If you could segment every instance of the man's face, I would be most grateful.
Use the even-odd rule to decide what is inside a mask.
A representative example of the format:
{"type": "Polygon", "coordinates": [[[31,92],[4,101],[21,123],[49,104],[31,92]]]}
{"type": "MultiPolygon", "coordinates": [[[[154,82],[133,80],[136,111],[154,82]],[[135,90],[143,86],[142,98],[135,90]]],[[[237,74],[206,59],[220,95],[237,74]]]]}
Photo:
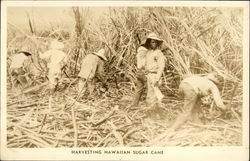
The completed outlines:
{"type": "Polygon", "coordinates": [[[153,40],[153,38],[150,42],[150,45],[152,49],[156,49],[157,48],[157,44],[158,44],[157,40],[153,40]]]}

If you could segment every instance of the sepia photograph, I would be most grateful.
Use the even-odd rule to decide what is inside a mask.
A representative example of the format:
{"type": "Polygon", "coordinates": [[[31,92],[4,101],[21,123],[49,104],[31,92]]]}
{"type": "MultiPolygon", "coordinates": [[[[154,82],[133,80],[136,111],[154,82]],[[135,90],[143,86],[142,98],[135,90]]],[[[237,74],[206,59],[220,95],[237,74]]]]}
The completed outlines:
{"type": "Polygon", "coordinates": [[[1,56],[1,88],[1,95],[5,95],[4,114],[1,110],[1,116],[5,115],[5,135],[0,138],[6,140],[6,149],[76,148],[69,153],[75,154],[87,153],[78,149],[88,148],[88,153],[101,154],[142,154],[159,155],[164,153],[162,149],[151,151],[143,150],[129,151],[128,148],[179,147],[240,147],[244,145],[243,116],[248,104],[244,107],[244,86],[245,71],[244,66],[244,51],[245,17],[246,7],[202,6],[159,6],[148,5],[142,6],[130,6],[122,5],[118,6],[48,5],[43,6],[35,5],[26,5],[18,6],[10,5],[5,8],[5,25],[6,29],[5,48],[5,57],[1,56]],[[113,148],[113,150],[104,150],[100,152],[100,148],[113,148]]]}

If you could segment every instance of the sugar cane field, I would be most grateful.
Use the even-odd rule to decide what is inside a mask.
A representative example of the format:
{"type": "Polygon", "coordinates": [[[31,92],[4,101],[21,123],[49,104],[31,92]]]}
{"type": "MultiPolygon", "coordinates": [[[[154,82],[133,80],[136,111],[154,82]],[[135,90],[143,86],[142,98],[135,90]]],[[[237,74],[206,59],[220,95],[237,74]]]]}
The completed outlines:
{"type": "Polygon", "coordinates": [[[53,15],[50,7],[18,7],[18,11],[15,7],[8,9],[7,31],[7,147],[14,148],[85,147],[139,147],[172,146],[242,146],[243,62],[243,12],[242,8],[192,7],[54,7],[61,14],[53,15]],[[136,58],[137,50],[150,32],[157,33],[164,41],[161,46],[161,50],[165,58],[165,67],[161,77],[162,83],[159,88],[164,96],[161,105],[163,118],[159,118],[148,116],[151,107],[145,103],[147,87],[144,91],[139,105],[134,107],[129,106],[133,101],[136,88],[137,73],[136,58]],[[226,115],[222,117],[221,112],[217,107],[210,95],[202,99],[201,112],[199,113],[200,123],[195,123],[190,120],[186,122],[176,131],[169,130],[171,125],[183,109],[183,99],[181,99],[178,91],[180,83],[188,74],[196,74],[201,75],[210,72],[216,72],[223,78],[223,82],[219,89],[225,106],[229,109],[226,115]],[[99,50],[101,46],[105,46],[107,60],[104,64],[104,72],[107,86],[103,87],[99,79],[95,79],[95,90],[90,96],[87,90],[85,94],[79,95],[78,86],[78,74],[81,70],[82,62],[85,56],[99,50]],[[59,39],[64,45],[63,51],[68,57],[66,65],[62,68],[55,93],[51,97],[49,86],[47,62],[39,58],[39,53],[44,53],[49,47],[49,42],[53,39],[59,39]],[[29,87],[18,91],[12,89],[11,70],[10,72],[11,57],[17,53],[23,46],[27,46],[32,54],[32,63],[29,67],[29,87]],[[23,13],[23,17],[14,19],[15,12],[23,13]]]}

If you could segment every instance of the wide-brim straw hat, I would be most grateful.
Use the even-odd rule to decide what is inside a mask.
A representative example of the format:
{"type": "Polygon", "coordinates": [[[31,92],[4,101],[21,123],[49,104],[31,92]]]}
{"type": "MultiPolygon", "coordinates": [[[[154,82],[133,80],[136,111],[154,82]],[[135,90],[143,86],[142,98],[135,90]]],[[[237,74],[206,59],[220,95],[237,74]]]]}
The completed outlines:
{"type": "Polygon", "coordinates": [[[107,59],[105,55],[105,50],[103,49],[101,49],[97,52],[93,52],[93,54],[98,56],[105,60],[106,62],[107,60],[107,59]]]}
{"type": "Polygon", "coordinates": [[[163,40],[161,38],[160,39],[158,35],[154,33],[150,33],[147,37],[147,39],[151,39],[155,40],[160,41],[162,42],[163,40]]]}
{"type": "Polygon", "coordinates": [[[17,52],[19,53],[23,53],[27,54],[32,55],[32,54],[27,47],[23,47],[17,52]]]}
{"type": "Polygon", "coordinates": [[[150,33],[142,43],[143,44],[145,44],[149,39],[154,40],[156,40],[160,42],[161,42],[165,41],[159,37],[156,33],[150,33]]]}
{"type": "Polygon", "coordinates": [[[210,73],[205,76],[205,77],[210,80],[217,84],[220,84],[219,75],[216,73],[210,73]]]}
{"type": "Polygon", "coordinates": [[[56,40],[53,40],[50,45],[50,49],[54,49],[61,50],[64,48],[64,44],[63,43],[56,40]]]}

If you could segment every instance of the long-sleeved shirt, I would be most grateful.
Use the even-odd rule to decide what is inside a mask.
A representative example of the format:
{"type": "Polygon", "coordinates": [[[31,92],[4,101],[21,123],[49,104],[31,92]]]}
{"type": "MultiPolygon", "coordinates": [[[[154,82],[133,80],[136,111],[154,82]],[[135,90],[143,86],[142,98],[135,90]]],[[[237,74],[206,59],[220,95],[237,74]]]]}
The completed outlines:
{"type": "Polygon", "coordinates": [[[61,68],[61,65],[66,61],[65,56],[66,58],[66,54],[63,51],[52,49],[50,50],[49,50],[42,54],[40,54],[40,58],[43,59],[47,59],[49,63],[48,67],[50,72],[59,72],[61,68]]]}
{"type": "Polygon", "coordinates": [[[90,55],[85,56],[82,62],[81,69],[78,75],[79,77],[87,79],[91,79],[95,77],[96,74],[100,74],[99,75],[103,82],[104,76],[104,61],[100,58],[97,56],[93,54],[88,54],[90,55]]]}
{"type": "Polygon", "coordinates": [[[156,76],[156,81],[160,80],[161,77],[163,73],[165,66],[165,57],[161,51],[157,49],[158,50],[149,50],[146,55],[146,71],[153,73],[154,73],[158,74],[156,76]]]}
{"type": "Polygon", "coordinates": [[[144,69],[146,64],[146,56],[148,49],[144,48],[146,47],[140,46],[137,51],[137,56],[136,54],[137,62],[137,68],[140,69],[144,69]]]}
{"type": "Polygon", "coordinates": [[[190,77],[184,79],[182,82],[185,82],[192,86],[196,93],[202,96],[206,96],[212,93],[215,103],[218,107],[223,107],[224,105],[222,100],[218,89],[216,85],[210,80],[205,77],[194,76],[190,76],[190,77]]]}

